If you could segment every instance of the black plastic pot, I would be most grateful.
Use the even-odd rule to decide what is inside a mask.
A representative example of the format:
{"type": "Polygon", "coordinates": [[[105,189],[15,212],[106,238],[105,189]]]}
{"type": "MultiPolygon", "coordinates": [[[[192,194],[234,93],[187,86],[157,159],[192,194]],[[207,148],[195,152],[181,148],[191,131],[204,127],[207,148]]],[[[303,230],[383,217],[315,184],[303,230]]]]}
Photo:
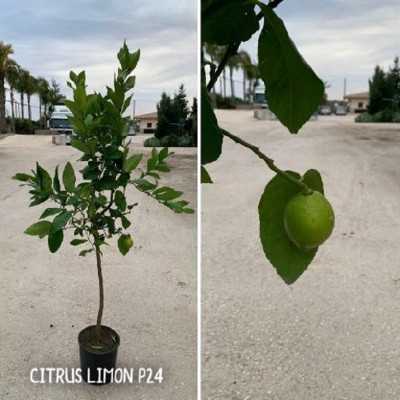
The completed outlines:
{"type": "Polygon", "coordinates": [[[87,339],[89,337],[94,333],[96,326],[88,326],[79,333],[78,338],[80,353],[80,361],[83,380],[88,383],[97,385],[110,383],[112,376],[112,374],[108,372],[115,369],[117,357],[117,353],[120,342],[120,338],[117,332],[106,326],[102,325],[102,334],[107,335],[110,339],[111,345],[106,349],[98,350],[91,347],[87,339]]]}

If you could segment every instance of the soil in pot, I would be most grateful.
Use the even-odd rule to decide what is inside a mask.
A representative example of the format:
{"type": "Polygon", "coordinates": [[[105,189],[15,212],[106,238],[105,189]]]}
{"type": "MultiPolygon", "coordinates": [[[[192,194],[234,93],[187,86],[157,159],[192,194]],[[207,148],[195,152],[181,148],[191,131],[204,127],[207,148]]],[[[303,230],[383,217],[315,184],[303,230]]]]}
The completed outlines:
{"type": "Polygon", "coordinates": [[[80,359],[83,379],[88,383],[95,384],[104,384],[109,383],[112,379],[112,375],[115,368],[117,356],[117,352],[120,342],[119,335],[111,328],[101,325],[100,336],[96,330],[96,326],[91,326],[87,327],[80,332],[78,338],[80,350],[80,359]]]}

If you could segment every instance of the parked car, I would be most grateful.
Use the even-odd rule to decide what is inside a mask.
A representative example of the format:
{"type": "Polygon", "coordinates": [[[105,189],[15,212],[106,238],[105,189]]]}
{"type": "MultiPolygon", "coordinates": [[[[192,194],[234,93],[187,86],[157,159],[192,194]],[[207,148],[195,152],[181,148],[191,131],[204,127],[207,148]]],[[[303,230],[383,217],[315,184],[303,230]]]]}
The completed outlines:
{"type": "Polygon", "coordinates": [[[335,111],[335,115],[342,116],[343,116],[347,115],[347,111],[346,107],[339,105],[337,107],[336,105],[335,111]]]}
{"type": "Polygon", "coordinates": [[[322,106],[321,106],[319,110],[319,114],[322,115],[330,115],[332,114],[332,110],[330,106],[326,105],[322,106]]]}

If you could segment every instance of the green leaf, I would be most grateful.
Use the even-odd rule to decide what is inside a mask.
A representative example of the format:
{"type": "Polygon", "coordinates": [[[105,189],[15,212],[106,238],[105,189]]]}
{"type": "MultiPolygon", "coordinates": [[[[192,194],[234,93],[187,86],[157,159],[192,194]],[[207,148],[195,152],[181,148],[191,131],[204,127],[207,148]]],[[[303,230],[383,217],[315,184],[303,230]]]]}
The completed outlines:
{"type": "Polygon", "coordinates": [[[40,217],[40,219],[44,219],[50,216],[52,216],[60,213],[64,210],[61,208],[47,208],[42,214],[40,217]]]}
{"type": "Polygon", "coordinates": [[[127,229],[131,224],[131,223],[123,214],[121,217],[121,222],[124,229],[127,229]]]}
{"type": "Polygon", "coordinates": [[[158,186],[145,179],[137,179],[133,181],[133,183],[137,189],[141,191],[146,192],[150,190],[153,190],[158,186]]]}
{"type": "Polygon", "coordinates": [[[52,180],[48,172],[37,163],[37,176],[39,180],[39,185],[41,190],[45,193],[50,193],[52,190],[52,180]]]}
{"type": "Polygon", "coordinates": [[[124,211],[126,210],[127,204],[124,194],[120,191],[119,190],[115,192],[115,203],[117,206],[119,210],[124,211]]]}
{"type": "MultiPolygon", "coordinates": [[[[282,279],[288,284],[292,284],[301,276],[313,259],[317,251],[317,248],[307,252],[299,250],[289,239],[284,228],[284,210],[289,200],[295,195],[301,191],[300,187],[281,175],[276,175],[267,185],[259,203],[260,237],[265,254],[268,259],[275,268],[282,279]]],[[[289,171],[287,172],[297,178],[300,178],[299,174],[289,171]]]]}
{"type": "Polygon", "coordinates": [[[55,192],[59,193],[61,190],[60,182],[59,180],[58,169],[58,165],[55,170],[55,175],[53,181],[53,187],[55,191],[55,192]]]}
{"type": "Polygon", "coordinates": [[[156,194],[156,198],[159,200],[164,201],[170,201],[175,199],[179,197],[183,194],[183,192],[175,191],[174,189],[170,188],[169,187],[167,191],[166,189],[163,193],[159,194],[156,194]]]}
{"type": "Polygon", "coordinates": [[[70,162],[68,162],[65,167],[63,173],[63,181],[65,189],[69,192],[74,192],[75,188],[76,177],[75,176],[74,170],[70,162]]]}
{"type": "Polygon", "coordinates": [[[143,154],[136,154],[129,158],[124,161],[123,169],[124,171],[129,173],[130,172],[137,168],[143,157],[143,154]]]}
{"type": "Polygon", "coordinates": [[[70,219],[71,219],[72,215],[72,213],[67,211],[65,211],[55,217],[52,224],[52,231],[62,230],[70,219]]]}
{"type": "Polygon", "coordinates": [[[29,235],[42,237],[46,236],[49,232],[51,227],[51,223],[47,221],[40,221],[36,223],[27,228],[24,233],[29,235]]]}
{"type": "Polygon", "coordinates": [[[79,245],[87,242],[87,240],[81,239],[75,239],[73,240],[69,243],[73,246],[77,246],[79,245]]]}
{"type": "Polygon", "coordinates": [[[64,236],[62,230],[52,231],[51,229],[48,236],[48,245],[50,252],[55,253],[60,247],[63,241],[64,236]]]}
{"type": "Polygon", "coordinates": [[[85,256],[93,251],[93,249],[85,249],[87,250],[82,250],[79,254],[79,256],[85,257],[85,256]]]}
{"type": "Polygon", "coordinates": [[[213,183],[213,182],[208,172],[204,166],[201,166],[201,183],[213,183]]]}
{"type": "Polygon", "coordinates": [[[291,133],[297,133],[304,124],[318,108],[324,93],[324,84],[303,58],[290,38],[282,20],[276,15],[272,9],[259,3],[265,17],[264,27],[259,38],[258,47],[259,67],[261,76],[265,84],[268,106],[281,122],[288,128],[291,133]]]}
{"type": "Polygon", "coordinates": [[[309,188],[319,192],[324,195],[324,189],[322,179],[320,174],[317,170],[313,169],[307,170],[303,177],[303,180],[309,188]]]}
{"type": "Polygon", "coordinates": [[[162,172],[170,172],[170,168],[165,164],[157,164],[159,165],[155,166],[155,170],[162,172]]]}
{"type": "Polygon", "coordinates": [[[214,161],[218,159],[221,153],[222,149],[223,136],[221,130],[219,129],[216,117],[210,103],[208,94],[207,90],[203,85],[202,90],[202,100],[201,98],[202,106],[202,124],[201,147],[201,160],[202,164],[206,164],[214,161]]]}
{"type": "Polygon", "coordinates": [[[248,0],[216,0],[202,13],[202,41],[210,43],[215,43],[219,45],[226,45],[235,42],[248,41],[253,33],[259,29],[259,25],[254,8],[254,4],[249,4],[248,0]]]}
{"type": "Polygon", "coordinates": [[[130,234],[123,234],[119,237],[118,242],[118,247],[121,254],[125,256],[133,245],[133,240],[130,234]]]}
{"type": "Polygon", "coordinates": [[[160,150],[159,156],[159,160],[160,162],[166,159],[169,155],[169,149],[166,147],[160,150]]]}
{"type": "Polygon", "coordinates": [[[76,139],[72,139],[71,142],[71,146],[84,153],[90,153],[90,149],[89,146],[82,142],[76,139]]]}
{"type": "Polygon", "coordinates": [[[24,182],[26,182],[34,178],[31,175],[23,173],[17,173],[12,179],[18,180],[24,182]]]}

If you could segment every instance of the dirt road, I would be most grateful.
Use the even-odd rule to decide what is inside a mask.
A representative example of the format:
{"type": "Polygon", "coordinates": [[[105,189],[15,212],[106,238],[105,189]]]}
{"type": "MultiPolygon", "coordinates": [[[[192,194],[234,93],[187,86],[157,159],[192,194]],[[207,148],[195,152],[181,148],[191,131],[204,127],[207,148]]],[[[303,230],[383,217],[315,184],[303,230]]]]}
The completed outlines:
{"type": "MultiPolygon", "coordinates": [[[[117,330],[121,337],[118,366],[129,368],[147,367],[164,369],[164,382],[160,384],[131,384],[96,387],[85,385],[46,385],[30,383],[30,368],[61,367],[75,368],[79,366],[77,336],[80,330],[95,321],[98,301],[97,275],[94,257],[78,258],[78,251],[66,241],[56,255],[49,254],[46,242],[23,234],[25,228],[37,220],[44,206],[28,208],[28,192],[10,179],[15,173],[29,171],[37,160],[48,169],[79,159],[79,153],[71,147],[52,145],[49,136],[10,136],[0,141],[0,269],[1,273],[0,286],[0,398],[4,400],[111,399],[115,400],[140,399],[150,400],[171,399],[189,400],[195,398],[196,388],[196,236],[195,215],[177,215],[132,188],[127,197],[140,203],[132,217],[133,226],[129,229],[135,239],[135,248],[124,258],[115,247],[106,248],[104,259],[105,307],[103,322],[117,330]]],[[[184,191],[188,200],[195,203],[195,153],[191,151],[174,157],[171,161],[173,169],[164,182],[184,191]]]]}
{"type": "Polygon", "coordinates": [[[326,193],[336,212],[336,225],[333,235],[321,249],[311,266],[292,287],[286,286],[265,258],[258,236],[258,202],[266,184],[273,175],[258,158],[245,149],[225,139],[223,156],[208,169],[216,184],[203,186],[203,225],[204,359],[204,398],[208,400],[397,400],[400,396],[400,125],[355,125],[349,117],[327,117],[307,124],[300,135],[292,136],[279,123],[253,120],[251,112],[225,111],[218,114],[223,127],[256,144],[282,168],[303,172],[310,168],[317,168],[324,178],[326,193]]]}

